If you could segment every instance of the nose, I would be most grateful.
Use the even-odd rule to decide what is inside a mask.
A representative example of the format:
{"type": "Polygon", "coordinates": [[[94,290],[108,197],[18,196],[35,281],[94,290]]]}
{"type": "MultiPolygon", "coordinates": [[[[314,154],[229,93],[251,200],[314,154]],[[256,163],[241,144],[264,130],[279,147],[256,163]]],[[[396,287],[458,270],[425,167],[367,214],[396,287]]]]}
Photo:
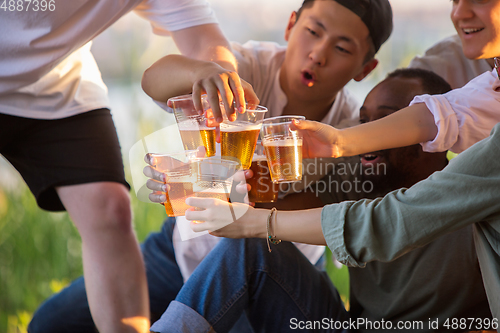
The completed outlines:
{"type": "Polygon", "coordinates": [[[450,16],[455,25],[461,20],[468,19],[474,16],[474,12],[472,11],[470,1],[468,0],[454,0],[450,16]]]}
{"type": "Polygon", "coordinates": [[[321,41],[316,43],[309,55],[310,60],[312,61],[319,66],[324,66],[326,63],[327,56],[328,50],[328,46],[326,42],[321,41]]]}

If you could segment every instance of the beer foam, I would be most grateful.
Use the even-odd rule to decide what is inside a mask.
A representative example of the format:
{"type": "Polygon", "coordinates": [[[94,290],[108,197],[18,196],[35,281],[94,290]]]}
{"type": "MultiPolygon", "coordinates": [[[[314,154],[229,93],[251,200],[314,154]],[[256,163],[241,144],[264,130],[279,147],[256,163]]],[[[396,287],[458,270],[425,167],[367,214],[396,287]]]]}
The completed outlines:
{"type": "Polygon", "coordinates": [[[265,155],[260,155],[254,154],[252,158],[252,161],[255,162],[261,161],[265,161],[267,160],[265,155]]]}
{"type": "Polygon", "coordinates": [[[205,125],[201,125],[195,122],[181,122],[183,123],[179,123],[178,126],[180,131],[192,131],[211,130],[215,130],[215,127],[209,127],[205,125]]]}
{"type": "Polygon", "coordinates": [[[297,145],[298,146],[302,146],[303,141],[302,138],[294,138],[288,137],[290,138],[276,138],[278,139],[272,138],[264,138],[263,143],[264,147],[268,147],[272,146],[274,147],[281,146],[279,147],[288,146],[293,146],[297,145]]]}
{"type": "Polygon", "coordinates": [[[231,123],[221,123],[220,126],[220,130],[223,132],[237,132],[246,131],[259,130],[259,132],[261,128],[261,124],[257,124],[240,122],[233,122],[231,123]]]}

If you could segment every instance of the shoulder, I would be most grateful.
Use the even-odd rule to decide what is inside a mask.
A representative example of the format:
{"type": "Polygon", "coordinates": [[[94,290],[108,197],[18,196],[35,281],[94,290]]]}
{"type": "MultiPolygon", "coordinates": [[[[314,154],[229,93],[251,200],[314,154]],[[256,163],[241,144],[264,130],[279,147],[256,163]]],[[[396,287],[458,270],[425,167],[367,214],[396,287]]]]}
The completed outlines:
{"type": "Polygon", "coordinates": [[[424,55],[413,58],[408,67],[420,68],[432,71],[439,75],[449,82],[453,89],[461,87],[471,80],[475,77],[492,69],[485,59],[477,60],[473,60],[469,59],[464,55],[460,39],[457,34],[443,40],[434,45],[426,51],[424,55]]]}
{"type": "Polygon", "coordinates": [[[424,55],[420,56],[416,56],[410,63],[409,67],[417,67],[424,68],[432,70],[435,65],[438,64],[442,65],[452,61],[456,62],[458,60],[462,62],[468,60],[463,53],[461,43],[458,35],[454,35],[443,40],[435,44],[431,47],[425,51],[424,55]]]}

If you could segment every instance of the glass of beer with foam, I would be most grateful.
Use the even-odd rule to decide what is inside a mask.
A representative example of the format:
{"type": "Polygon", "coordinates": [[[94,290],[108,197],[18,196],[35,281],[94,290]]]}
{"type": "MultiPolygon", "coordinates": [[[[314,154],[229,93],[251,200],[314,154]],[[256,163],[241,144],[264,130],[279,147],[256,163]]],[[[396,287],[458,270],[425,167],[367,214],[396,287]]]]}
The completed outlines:
{"type": "Polygon", "coordinates": [[[252,159],[262,123],[268,108],[258,105],[254,107],[247,105],[247,110],[243,113],[236,113],[236,120],[230,122],[225,115],[224,106],[221,102],[221,108],[223,112],[224,119],[220,126],[221,150],[221,156],[230,159],[240,162],[242,169],[250,169],[252,159]]]}
{"type": "Polygon", "coordinates": [[[247,179],[247,183],[252,187],[248,193],[249,202],[262,203],[275,202],[278,198],[279,186],[277,183],[273,183],[270,175],[264,147],[262,146],[260,141],[258,141],[255,150],[250,168],[253,173],[253,178],[247,179]]]}
{"type": "Polygon", "coordinates": [[[281,116],[266,119],[263,123],[261,132],[262,142],[265,150],[271,177],[273,182],[294,182],[302,179],[302,146],[303,140],[301,134],[297,131],[292,131],[290,128],[291,122],[295,119],[305,120],[304,116],[281,116]]]}
{"type": "Polygon", "coordinates": [[[197,157],[198,151],[192,150],[169,154],[150,154],[151,162],[151,166],[156,170],[165,174],[165,184],[167,184],[169,189],[165,194],[166,200],[164,204],[167,215],[171,217],[178,216],[184,216],[186,210],[190,207],[184,201],[189,197],[194,196],[194,185],[197,180],[197,176],[198,169],[195,163],[199,158],[197,157]]]}
{"type": "MultiPolygon", "coordinates": [[[[199,115],[195,109],[192,99],[192,95],[183,95],[168,99],[167,103],[172,109],[176,119],[178,126],[182,142],[185,150],[195,150],[202,145],[206,148],[206,157],[214,156],[216,152],[216,127],[213,119],[211,120],[207,119],[204,115],[199,115]]],[[[211,114],[206,94],[201,96],[202,104],[205,111],[210,111],[206,114],[211,114]]]]}

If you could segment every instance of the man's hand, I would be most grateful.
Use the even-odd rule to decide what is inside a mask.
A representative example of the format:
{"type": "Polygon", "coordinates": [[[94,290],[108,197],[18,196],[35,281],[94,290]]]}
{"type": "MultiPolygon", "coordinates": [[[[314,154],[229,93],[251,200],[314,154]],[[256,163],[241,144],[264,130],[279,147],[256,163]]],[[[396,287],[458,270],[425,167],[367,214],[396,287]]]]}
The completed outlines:
{"type": "Polygon", "coordinates": [[[200,63],[193,78],[194,83],[192,88],[193,96],[193,101],[195,108],[199,113],[203,113],[203,107],[200,96],[206,92],[208,101],[214,117],[218,123],[223,121],[222,113],[219,102],[219,96],[223,103],[227,118],[232,121],[236,118],[235,112],[245,113],[246,104],[253,105],[257,105],[259,100],[250,84],[240,78],[238,74],[234,71],[225,69],[217,64],[210,62],[200,63]]]}

